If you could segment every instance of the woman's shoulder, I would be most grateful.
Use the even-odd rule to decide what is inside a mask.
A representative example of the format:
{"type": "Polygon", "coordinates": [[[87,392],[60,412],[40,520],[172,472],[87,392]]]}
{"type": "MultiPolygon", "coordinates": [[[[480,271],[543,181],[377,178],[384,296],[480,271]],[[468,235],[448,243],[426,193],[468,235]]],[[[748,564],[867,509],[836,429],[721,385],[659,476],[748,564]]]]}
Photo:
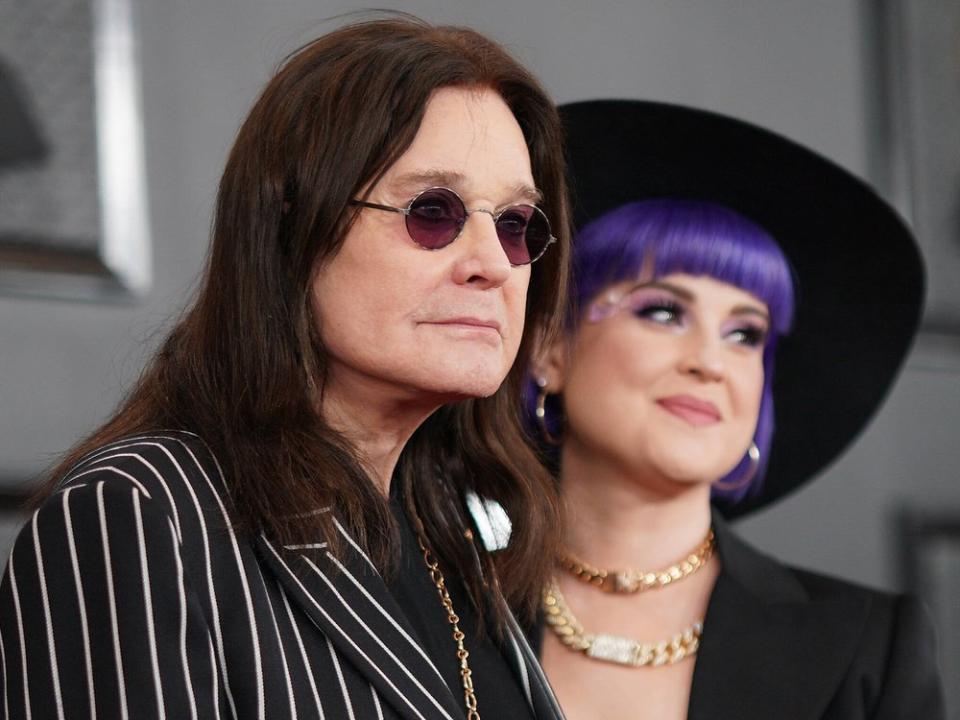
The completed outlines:
{"type": "Polygon", "coordinates": [[[943,717],[942,693],[936,659],[936,643],[933,625],[921,601],[910,594],[881,590],[827,574],[786,564],[750,546],[723,528],[719,533],[725,542],[720,546],[727,592],[717,606],[714,621],[722,621],[742,632],[745,625],[777,635],[783,655],[796,654],[794,681],[815,688],[834,688],[829,712],[817,716],[830,717],[864,716],[860,711],[867,707],[867,716],[881,718],[920,717],[935,719],[943,717]],[[813,668],[807,660],[816,656],[822,660],[813,668]]]}
{"type": "Polygon", "coordinates": [[[783,562],[759,550],[742,539],[733,535],[727,529],[723,532],[726,548],[722,553],[725,569],[732,571],[742,581],[764,589],[776,587],[777,593],[771,592],[770,599],[777,601],[788,600],[806,601],[816,604],[832,604],[859,608],[859,612],[865,614],[871,626],[890,626],[901,612],[916,612],[923,606],[913,595],[880,589],[823,572],[809,569],[783,562]]]}
{"type": "Polygon", "coordinates": [[[943,696],[937,662],[937,644],[934,626],[923,602],[913,594],[885,591],[807,570],[790,568],[815,602],[833,599],[855,601],[866,609],[861,629],[857,651],[848,674],[848,681],[842,687],[852,698],[838,697],[835,701],[841,708],[853,703],[852,697],[864,693],[873,700],[874,716],[885,718],[920,717],[934,719],[944,717],[943,696]]]}
{"type": "Polygon", "coordinates": [[[914,593],[883,590],[818,572],[790,566],[785,566],[805,589],[812,602],[834,601],[855,603],[866,609],[863,635],[865,642],[873,637],[879,655],[882,648],[890,648],[898,633],[903,633],[906,627],[908,634],[915,634],[933,627],[924,604],[914,593]]]}
{"type": "Polygon", "coordinates": [[[804,589],[812,600],[845,599],[867,603],[873,608],[873,613],[888,614],[894,611],[898,603],[910,598],[901,593],[884,590],[829,574],[791,565],[780,563],[783,568],[793,576],[804,589]]]}
{"type": "Polygon", "coordinates": [[[821,623],[829,622],[844,634],[861,657],[872,658],[882,663],[898,652],[904,639],[918,645],[933,645],[932,623],[922,602],[912,594],[879,589],[819,571],[807,569],[783,562],[759,550],[737,536],[721,523],[717,529],[724,574],[745,590],[765,608],[790,607],[798,614],[819,617],[821,623]]]}

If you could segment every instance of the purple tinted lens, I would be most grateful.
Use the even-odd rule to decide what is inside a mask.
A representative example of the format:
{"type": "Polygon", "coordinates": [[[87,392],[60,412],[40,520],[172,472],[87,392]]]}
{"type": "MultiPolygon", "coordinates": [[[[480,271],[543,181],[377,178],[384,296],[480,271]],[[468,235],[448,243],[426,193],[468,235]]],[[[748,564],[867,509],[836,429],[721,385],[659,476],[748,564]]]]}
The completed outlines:
{"type": "Polygon", "coordinates": [[[458,235],[466,219],[466,210],[460,198],[452,191],[441,188],[426,190],[411,202],[406,220],[407,232],[417,244],[427,249],[439,249],[451,243],[458,235]]]}
{"type": "Polygon", "coordinates": [[[547,217],[537,208],[530,205],[517,205],[503,210],[498,217],[496,224],[498,236],[511,265],[521,265],[528,264],[539,258],[549,243],[551,235],[547,217]]]}

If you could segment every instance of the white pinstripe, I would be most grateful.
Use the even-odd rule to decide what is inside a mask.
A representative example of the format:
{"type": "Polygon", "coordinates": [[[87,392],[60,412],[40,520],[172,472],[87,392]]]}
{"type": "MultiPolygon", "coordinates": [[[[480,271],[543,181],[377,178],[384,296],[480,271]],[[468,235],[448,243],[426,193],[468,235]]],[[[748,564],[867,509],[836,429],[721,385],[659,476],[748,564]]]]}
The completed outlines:
{"type": "Polygon", "coordinates": [[[96,707],[88,620],[86,609],[86,601],[79,566],[79,562],[77,554],[71,514],[69,508],[69,495],[77,487],[69,487],[62,493],[62,503],[68,547],[77,595],[83,643],[85,668],[90,706],[91,720],[96,720],[96,707]]]}
{"type": "Polygon", "coordinates": [[[208,636],[210,664],[212,672],[211,673],[213,686],[212,687],[212,703],[214,708],[216,720],[220,720],[219,684],[218,680],[217,661],[212,639],[208,636]]]}
{"type": "Polygon", "coordinates": [[[8,563],[8,572],[11,583],[11,589],[14,602],[21,654],[25,711],[27,720],[31,720],[32,715],[29,691],[26,650],[21,610],[13,559],[12,554],[8,563]]]}
{"type": "Polygon", "coordinates": [[[296,708],[296,704],[285,650],[276,617],[266,584],[259,566],[257,566],[257,572],[261,582],[264,592],[264,598],[269,610],[276,637],[277,644],[280,654],[287,691],[289,705],[292,717],[294,720],[298,717],[296,708]]]}
{"type": "Polygon", "coordinates": [[[166,716],[162,685],[158,663],[153,611],[152,595],[150,585],[150,576],[146,551],[140,503],[140,496],[136,489],[132,489],[133,504],[141,569],[141,573],[148,642],[159,716],[163,720],[166,716]]]}
{"type": "Polygon", "coordinates": [[[325,637],[326,644],[339,682],[348,714],[349,720],[355,720],[352,704],[339,661],[337,653],[329,637],[325,637]]]}
{"type": "Polygon", "coordinates": [[[99,473],[105,471],[109,471],[114,473],[123,477],[135,485],[140,492],[149,499],[151,496],[147,489],[133,476],[113,466],[103,466],[94,468],[81,472],[74,476],[78,478],[95,473],[99,473]]]}
{"type": "Polygon", "coordinates": [[[103,497],[104,480],[96,484],[97,501],[104,559],[108,589],[108,605],[110,614],[119,691],[121,708],[121,715],[124,720],[129,717],[128,712],[121,651],[119,640],[119,632],[113,576],[103,497]]]}
{"type": "Polygon", "coordinates": [[[384,716],[383,713],[377,692],[373,685],[370,686],[372,697],[377,714],[377,720],[384,720],[384,716]]]}
{"type": "Polygon", "coordinates": [[[0,632],[0,667],[2,667],[3,694],[4,708],[4,713],[3,718],[5,719],[9,717],[8,699],[8,688],[6,668],[6,655],[2,632],[0,632]]]}
{"type": "Polygon", "coordinates": [[[51,673],[54,691],[58,720],[63,720],[64,714],[60,685],[58,664],[50,606],[37,525],[38,513],[34,513],[31,522],[35,555],[45,622],[51,673]]]}
{"type": "MultiPolygon", "coordinates": [[[[181,658],[183,666],[185,684],[190,706],[190,716],[193,720],[197,720],[197,712],[195,696],[189,668],[189,663],[186,640],[187,630],[187,618],[186,595],[184,583],[184,569],[180,557],[178,540],[175,527],[169,522],[177,579],[177,591],[179,602],[180,628],[179,634],[181,658]]],[[[215,664],[213,674],[216,678],[215,664]]]]}
{"type": "Polygon", "coordinates": [[[324,720],[324,713],[315,682],[313,669],[309,661],[296,620],[293,615],[285,590],[278,582],[279,591],[283,600],[286,611],[288,617],[299,647],[310,686],[316,705],[320,719],[324,720]]]}
{"type": "Polygon", "coordinates": [[[339,532],[355,550],[367,563],[376,573],[377,569],[367,554],[355,541],[342,525],[338,519],[334,516],[333,522],[339,532]]]}

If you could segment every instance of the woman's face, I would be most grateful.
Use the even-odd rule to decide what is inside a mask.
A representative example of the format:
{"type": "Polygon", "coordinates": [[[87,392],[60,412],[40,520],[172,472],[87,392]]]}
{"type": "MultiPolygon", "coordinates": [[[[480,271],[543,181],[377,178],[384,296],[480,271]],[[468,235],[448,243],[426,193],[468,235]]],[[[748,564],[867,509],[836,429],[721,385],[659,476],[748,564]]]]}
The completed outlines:
{"type": "MultiPolygon", "coordinates": [[[[349,231],[339,253],[317,273],[313,290],[314,312],[330,364],[330,383],[358,381],[442,402],[469,396],[487,396],[498,390],[515,358],[522,335],[530,266],[512,267],[498,239],[490,213],[470,214],[459,237],[448,246],[432,251],[421,249],[408,235],[403,214],[365,208],[349,231]]],[[[511,204],[536,202],[537,196],[527,148],[520,126],[500,96],[489,90],[443,88],[433,94],[414,142],[369,192],[368,201],[403,208],[424,188],[447,186],[460,195],[468,209],[497,210],[511,204]]]]}
{"type": "Polygon", "coordinates": [[[624,282],[605,289],[587,309],[568,354],[553,353],[554,368],[560,382],[566,414],[565,451],[579,452],[634,476],[657,478],[686,483],[713,482],[731,470],[747,451],[756,427],[764,377],[762,354],[769,323],[767,305],[746,291],[709,277],[673,274],[639,285],[624,282]]]}

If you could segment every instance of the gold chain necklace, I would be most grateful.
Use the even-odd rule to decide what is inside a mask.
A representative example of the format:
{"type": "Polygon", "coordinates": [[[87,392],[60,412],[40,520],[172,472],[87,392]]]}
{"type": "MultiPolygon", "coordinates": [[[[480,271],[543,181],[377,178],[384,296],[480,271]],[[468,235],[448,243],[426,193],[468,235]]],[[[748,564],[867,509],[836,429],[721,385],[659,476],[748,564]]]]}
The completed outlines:
{"type": "Polygon", "coordinates": [[[712,528],[697,547],[681,561],[659,571],[623,570],[610,570],[598,568],[583,561],[568,553],[562,554],[558,557],[558,564],[565,570],[581,581],[597,587],[606,592],[613,593],[634,593],[663,587],[687,577],[703,567],[713,555],[715,548],[715,539],[712,528]]]}
{"type": "Polygon", "coordinates": [[[587,633],[569,608],[555,580],[551,580],[543,592],[542,606],[547,624],[565,646],[594,659],[634,667],[656,667],[676,663],[697,653],[702,632],[702,619],[666,640],[656,643],[642,643],[634,639],[620,636],[587,633]]]}
{"type": "MultiPolygon", "coordinates": [[[[436,587],[442,604],[447,613],[447,618],[452,628],[452,633],[457,649],[456,655],[460,664],[460,673],[464,694],[464,700],[467,713],[467,720],[480,720],[480,716],[477,710],[477,702],[472,679],[472,672],[468,663],[469,653],[464,644],[465,635],[460,629],[458,624],[460,620],[454,610],[451,598],[438,562],[433,556],[423,540],[424,528],[418,516],[414,518],[418,528],[417,539],[432,580],[436,587]]],[[[472,538],[472,533],[468,532],[468,540],[472,538]]]]}

